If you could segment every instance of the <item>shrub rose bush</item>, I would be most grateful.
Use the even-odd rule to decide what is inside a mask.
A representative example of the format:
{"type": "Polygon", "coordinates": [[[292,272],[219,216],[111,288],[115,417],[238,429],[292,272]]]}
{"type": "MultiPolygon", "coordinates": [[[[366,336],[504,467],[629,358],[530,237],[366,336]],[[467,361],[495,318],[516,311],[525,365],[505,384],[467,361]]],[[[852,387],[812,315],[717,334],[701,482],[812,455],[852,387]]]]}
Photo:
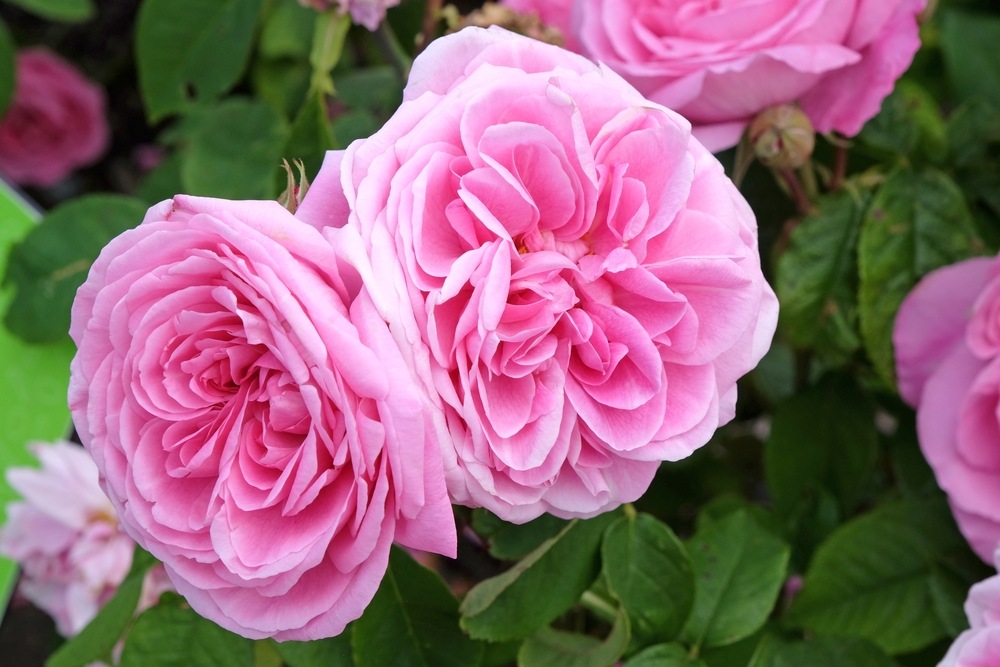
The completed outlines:
{"type": "Polygon", "coordinates": [[[850,137],[858,133],[865,122],[875,115],[920,46],[917,19],[925,0],[738,0],[726,2],[695,0],[667,3],[652,0],[570,0],[571,8],[557,14],[546,0],[507,0],[516,9],[536,11],[572,37],[566,45],[614,69],[650,99],[681,113],[694,124],[696,134],[713,152],[733,146],[752,117],[770,106],[798,101],[819,132],[837,131],[850,137]]]}
{"type": "Polygon", "coordinates": [[[31,449],[41,464],[40,468],[9,468],[6,475],[10,484],[23,498],[7,505],[7,522],[0,529],[0,553],[20,563],[24,570],[18,589],[26,598],[53,618],[60,634],[69,638],[84,628],[113,594],[130,569],[135,543],[119,529],[114,509],[98,483],[98,471],[93,461],[83,448],[65,441],[51,444],[35,443],[31,449]]]}
{"type": "Polygon", "coordinates": [[[20,185],[47,186],[56,183],[75,169],[93,162],[106,150],[109,140],[105,95],[101,88],[87,79],[70,64],[43,47],[19,51],[16,61],[16,83],[14,95],[9,107],[0,119],[0,172],[20,185]]]}
{"type": "Polygon", "coordinates": [[[413,548],[453,555],[457,541],[437,447],[429,437],[419,394],[384,324],[358,281],[318,232],[272,201],[237,202],[180,196],[151,208],[141,225],[111,241],[96,261],[74,304],[71,334],[79,349],[71,367],[70,405],[80,436],[101,470],[102,483],[129,534],[164,563],[172,582],[197,612],[236,632],[253,638],[308,639],[335,635],[362,612],[380,585],[392,540],[413,548]]]}
{"type": "Polygon", "coordinates": [[[645,98],[613,72],[564,50],[498,29],[469,28],[433,42],[415,62],[401,107],[379,132],[329,157],[305,202],[314,208],[331,196],[335,212],[344,189],[352,211],[349,225],[359,231],[369,255],[371,292],[434,407],[451,497],[458,503],[486,507],[505,519],[521,523],[548,511],[562,517],[590,516],[636,499],[646,490],[661,461],[686,458],[734,415],[737,378],[753,368],[771,343],[778,303],[761,273],[754,216],[717,161],[691,134],[687,120],[645,98]]]}
{"type": "Polygon", "coordinates": [[[917,428],[921,448],[941,487],[946,492],[960,530],[983,560],[989,562],[1000,540],[1000,362],[1000,260],[977,257],[933,272],[925,277],[905,299],[896,318],[893,338],[895,347],[899,388],[902,397],[917,409],[917,428]]]}

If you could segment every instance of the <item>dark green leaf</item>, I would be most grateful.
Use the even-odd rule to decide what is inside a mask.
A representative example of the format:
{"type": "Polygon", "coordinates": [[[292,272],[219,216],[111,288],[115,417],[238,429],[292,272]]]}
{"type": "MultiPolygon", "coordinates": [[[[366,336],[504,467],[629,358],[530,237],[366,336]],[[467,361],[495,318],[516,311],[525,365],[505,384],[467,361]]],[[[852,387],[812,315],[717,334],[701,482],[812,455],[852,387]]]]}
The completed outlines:
{"type": "Polygon", "coordinates": [[[251,77],[254,91],[259,99],[264,101],[286,119],[294,119],[306,102],[312,71],[307,62],[288,59],[266,59],[262,58],[255,61],[251,69],[251,77]]]}
{"type": "Polygon", "coordinates": [[[875,406],[871,398],[862,391],[852,377],[846,374],[832,374],[826,376],[816,385],[784,402],[776,409],[765,451],[765,475],[777,512],[786,517],[792,516],[804,499],[826,490],[837,499],[842,514],[846,515],[860,500],[874,470],[877,456],[878,436],[875,424],[875,406]]]}
{"type": "Polygon", "coordinates": [[[929,586],[934,610],[948,636],[954,638],[969,627],[969,622],[963,607],[970,587],[969,583],[955,573],[943,567],[935,567],[931,572],[929,586]]]}
{"type": "Polygon", "coordinates": [[[272,642],[274,649],[288,667],[354,667],[351,650],[351,637],[349,629],[344,631],[341,635],[331,638],[309,641],[272,642]]]}
{"type": "Polygon", "coordinates": [[[935,609],[931,585],[936,560],[949,551],[961,546],[964,542],[956,530],[946,503],[935,497],[924,501],[906,500],[884,504],[871,512],[842,526],[818,550],[808,571],[803,588],[787,614],[788,623],[821,635],[865,637],[891,654],[915,650],[932,643],[947,632],[935,609]]]}
{"type": "Polygon", "coordinates": [[[246,69],[262,0],[145,0],[140,8],[136,30],[136,55],[140,87],[149,119],[154,122],[172,113],[186,111],[195,103],[213,100],[233,86],[246,69]]]}
{"type": "Polygon", "coordinates": [[[156,562],[148,553],[137,547],[133,557],[133,562],[129,573],[119,586],[112,597],[85,628],[61,647],[46,663],[46,667],[82,667],[96,661],[108,660],[114,648],[132,620],[139,601],[146,573],[156,562]]]}
{"type": "Polygon", "coordinates": [[[768,660],[761,660],[753,663],[752,667],[893,667],[897,664],[875,645],[863,639],[852,637],[843,638],[822,638],[810,641],[790,643],[780,646],[768,660]]]}
{"type": "Polygon", "coordinates": [[[522,558],[535,549],[545,541],[559,533],[567,525],[567,521],[549,514],[544,514],[533,520],[523,524],[512,524],[504,521],[495,515],[484,509],[475,509],[472,515],[472,527],[487,542],[490,554],[496,558],[503,560],[516,560],[522,558]]]}
{"type": "Polygon", "coordinates": [[[527,637],[556,618],[572,606],[595,579],[599,570],[598,555],[603,532],[616,517],[617,513],[607,513],[591,519],[571,521],[555,536],[547,540],[506,572],[481,582],[469,591],[461,606],[462,625],[472,636],[493,641],[500,641],[527,637]]]}
{"type": "Polygon", "coordinates": [[[55,21],[74,22],[82,21],[91,17],[94,12],[93,0],[4,0],[10,4],[16,5],[42,18],[55,21]]]}
{"type": "Polygon", "coordinates": [[[354,69],[339,73],[336,80],[337,97],[351,108],[361,108],[388,113],[393,111],[402,102],[402,86],[394,70],[389,66],[376,66],[366,68],[354,69]]]}
{"type": "Polygon", "coordinates": [[[974,167],[985,159],[996,155],[995,150],[1000,141],[1000,108],[991,105],[980,98],[975,98],[963,104],[952,113],[948,120],[947,129],[947,142],[952,162],[959,167],[974,167]]]}
{"type": "Polygon", "coordinates": [[[694,605],[684,630],[684,637],[693,645],[708,647],[729,644],[751,635],[762,627],[773,609],[786,575],[789,553],[787,545],[769,531],[758,525],[747,512],[739,511],[717,521],[704,522],[686,547],[696,574],[696,589],[694,605]]]}
{"type": "Polygon", "coordinates": [[[307,173],[311,179],[317,174],[327,151],[335,148],[333,132],[327,114],[326,104],[318,93],[312,93],[299,112],[292,126],[289,138],[284,148],[283,156],[291,163],[295,159],[301,160],[305,165],[307,173]]]}
{"type": "Polygon", "coordinates": [[[645,649],[625,662],[624,667],[705,667],[705,663],[695,658],[690,657],[687,650],[681,644],[658,644],[645,649]]]}
{"type": "Polygon", "coordinates": [[[275,4],[264,20],[258,48],[261,55],[266,58],[301,58],[307,60],[311,49],[311,41],[318,16],[315,10],[296,2],[284,2],[275,4]]]}
{"type": "Polygon", "coordinates": [[[863,224],[858,248],[860,281],[859,292],[859,311],[862,336],[870,358],[883,380],[892,387],[895,383],[892,328],[899,305],[920,277],[934,269],[967,258],[983,249],[975,235],[972,219],[961,191],[944,172],[930,169],[916,171],[900,168],[891,173],[881,185],[869,208],[863,224]]]}
{"type": "Polygon", "coordinates": [[[535,634],[525,640],[517,656],[518,667],[606,667],[615,663],[628,647],[630,635],[628,617],[620,609],[608,638],[602,641],[595,637],[556,630],[545,626],[535,634]]]}
{"type": "Polygon", "coordinates": [[[870,198],[866,192],[849,189],[820,199],[818,213],[806,217],[793,232],[787,249],[778,262],[776,289],[781,304],[780,321],[791,342],[796,346],[814,348],[837,363],[844,361],[861,345],[857,330],[857,275],[856,248],[862,219],[870,198]]]}
{"type": "Polygon", "coordinates": [[[691,562],[683,546],[667,525],[647,514],[632,513],[619,519],[606,530],[602,544],[602,570],[609,589],[621,602],[628,614],[635,634],[641,637],[656,638],[662,641],[672,639],[679,634],[692,608],[695,585],[691,562]]]}
{"type": "Polygon", "coordinates": [[[1000,61],[997,57],[997,45],[1000,41],[1000,16],[979,12],[970,12],[950,7],[941,9],[941,47],[950,80],[957,92],[964,98],[981,97],[1000,109],[1000,61]]]}
{"type": "Polygon", "coordinates": [[[361,618],[354,622],[351,637],[353,656],[356,663],[365,667],[421,666],[426,667],[473,667],[482,661],[483,645],[467,637],[458,627],[458,603],[440,577],[417,563],[402,549],[393,546],[388,569],[378,591],[361,618]]]}
{"type": "Polygon", "coordinates": [[[253,642],[230,632],[194,612],[180,596],[168,593],[162,596],[159,604],[145,611],[137,618],[126,639],[119,667],[245,667],[252,664],[254,653],[253,642]]]}
{"type": "Polygon", "coordinates": [[[15,85],[15,45],[5,23],[0,20],[0,117],[4,114],[12,98],[15,85]]]}
{"type": "Polygon", "coordinates": [[[181,177],[186,193],[232,199],[270,199],[276,196],[275,177],[288,136],[288,126],[267,104],[242,98],[231,98],[211,108],[198,111],[185,118],[180,130],[181,140],[184,144],[181,177]]]}
{"type": "Polygon", "coordinates": [[[55,209],[13,249],[6,279],[15,286],[16,294],[4,321],[10,331],[30,342],[49,342],[64,339],[69,328],[71,307],[77,289],[84,281],[91,265],[107,242],[124,231],[140,223],[147,208],[141,201],[116,195],[91,195],[73,200],[55,209]]]}
{"type": "Polygon", "coordinates": [[[897,82],[892,92],[883,102],[880,112],[865,125],[859,137],[862,141],[892,159],[900,155],[908,155],[928,159],[932,162],[940,162],[947,152],[945,122],[937,103],[931,95],[914,81],[905,79],[897,82]]]}
{"type": "Polygon", "coordinates": [[[152,170],[147,173],[136,189],[134,195],[151,206],[159,202],[170,198],[177,194],[184,192],[184,188],[181,178],[182,155],[177,152],[171,152],[152,170]]]}

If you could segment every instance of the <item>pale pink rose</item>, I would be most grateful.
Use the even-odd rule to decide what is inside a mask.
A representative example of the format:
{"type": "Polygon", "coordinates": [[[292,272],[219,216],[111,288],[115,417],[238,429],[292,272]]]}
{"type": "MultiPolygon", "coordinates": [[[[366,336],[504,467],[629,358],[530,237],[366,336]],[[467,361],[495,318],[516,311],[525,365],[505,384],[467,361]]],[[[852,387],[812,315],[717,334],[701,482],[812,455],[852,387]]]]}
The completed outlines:
{"type": "Polygon", "coordinates": [[[0,173],[21,185],[45,186],[54,184],[75,169],[93,162],[105,152],[109,140],[105,96],[101,88],[87,79],[70,64],[44,48],[21,50],[17,55],[15,91],[11,104],[0,119],[0,173]]]}
{"type": "Polygon", "coordinates": [[[917,409],[917,429],[922,452],[934,471],[938,484],[946,492],[958,526],[974,550],[987,562],[1000,542],[1000,395],[1000,259],[976,258],[934,271],[922,279],[902,303],[896,318],[893,335],[899,388],[902,397],[917,409]]]}
{"type": "Polygon", "coordinates": [[[300,4],[307,7],[311,7],[320,11],[324,11],[336,5],[341,13],[350,13],[353,22],[364,26],[371,31],[375,31],[385,18],[387,9],[398,5],[401,0],[299,0],[300,4]]]}
{"type": "Polygon", "coordinates": [[[424,387],[439,429],[451,497],[458,503],[486,507],[509,521],[525,521],[547,511],[562,517],[590,516],[638,498],[647,488],[661,461],[686,458],[734,415],[737,378],[753,368],[770,344],[777,313],[776,299],[761,275],[754,215],[713,156],[691,137],[689,124],[680,116],[643,98],[617,75],[565,50],[496,28],[469,28],[433,42],[415,62],[401,107],[377,134],[329,157],[303,204],[316,224],[338,224],[337,204],[326,221],[311,212],[346,195],[352,211],[348,228],[359,232],[370,263],[366,277],[376,303],[424,387]]]}
{"type": "Polygon", "coordinates": [[[84,448],[65,442],[52,444],[34,443],[32,450],[42,464],[40,468],[12,468],[7,471],[7,480],[24,499],[7,505],[7,521],[0,531],[0,553],[18,562],[24,571],[18,589],[26,598],[53,618],[60,633],[69,638],[86,626],[115,591],[130,569],[135,543],[119,529],[114,509],[98,485],[98,470],[84,448]]]}
{"type": "Polygon", "coordinates": [[[570,30],[572,48],[614,69],[650,99],[681,113],[694,124],[696,134],[713,152],[734,146],[752,116],[773,105],[799,102],[819,132],[837,131],[852,137],[876,113],[919,47],[917,17],[926,0],[633,0],[570,0],[561,20],[553,18],[550,0],[508,0],[506,4],[523,10],[534,9],[549,16],[549,20],[570,30]]]}
{"type": "MultiPolygon", "coordinates": [[[[965,604],[965,610],[971,627],[957,637],[938,667],[995,667],[1000,664],[1000,575],[996,575],[972,586],[965,604]]],[[[994,556],[994,564],[1000,564],[994,556]]]]}
{"type": "Polygon", "coordinates": [[[130,535],[163,562],[173,583],[196,611],[229,629],[249,637],[305,640],[335,635],[361,614],[380,585],[393,539],[409,547],[453,556],[457,540],[437,446],[427,435],[422,400],[387,329],[354,274],[319,233],[274,202],[221,200],[180,196],[151,208],[141,225],[111,241],[94,264],[74,303],[71,334],[80,349],[71,365],[70,405],[79,433],[101,470],[102,483],[130,535]]]}

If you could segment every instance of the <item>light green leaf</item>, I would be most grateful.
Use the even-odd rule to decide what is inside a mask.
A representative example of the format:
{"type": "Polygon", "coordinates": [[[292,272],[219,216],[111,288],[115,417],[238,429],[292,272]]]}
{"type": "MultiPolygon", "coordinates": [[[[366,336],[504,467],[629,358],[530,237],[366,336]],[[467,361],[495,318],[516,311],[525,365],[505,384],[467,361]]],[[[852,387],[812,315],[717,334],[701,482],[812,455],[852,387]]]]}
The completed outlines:
{"type": "Polygon", "coordinates": [[[230,632],[194,612],[180,596],[167,592],[161,598],[160,603],[144,612],[137,618],[126,639],[119,667],[245,667],[252,664],[254,653],[253,642],[230,632]]]}
{"type": "Polygon", "coordinates": [[[388,569],[378,591],[361,618],[354,622],[351,637],[354,661],[363,667],[393,667],[397,665],[408,665],[426,667],[474,667],[482,661],[483,645],[463,634],[458,625],[458,602],[438,575],[416,563],[404,550],[393,546],[388,569]]]}
{"type": "Polygon", "coordinates": [[[705,662],[690,657],[687,650],[681,644],[659,644],[647,648],[632,657],[624,663],[624,667],[705,667],[705,662]]]}
{"type": "Polygon", "coordinates": [[[848,189],[819,200],[819,212],[804,218],[792,234],[789,244],[777,264],[776,292],[781,303],[780,322],[790,341],[798,347],[813,348],[837,364],[849,358],[861,344],[857,329],[857,271],[856,248],[863,216],[870,198],[866,192],[848,189]]]}
{"type": "Polygon", "coordinates": [[[931,169],[917,171],[901,168],[891,173],[881,185],[866,214],[858,247],[860,279],[859,294],[859,312],[862,337],[869,356],[882,379],[890,386],[895,386],[895,366],[892,341],[893,324],[900,304],[920,277],[934,269],[970,257],[983,249],[977,239],[971,217],[961,190],[944,172],[931,169]]]}
{"type": "Polygon", "coordinates": [[[78,288],[84,281],[91,265],[105,245],[116,236],[140,223],[147,209],[141,201],[118,195],[90,195],[66,202],[48,214],[12,251],[6,277],[17,291],[4,322],[10,331],[30,342],[54,342],[65,338],[69,329],[71,306],[78,288]]]}
{"type": "Polygon", "coordinates": [[[136,30],[136,56],[140,87],[150,121],[155,122],[172,113],[186,111],[196,103],[213,100],[228,90],[240,79],[248,63],[255,29],[260,12],[261,0],[144,0],[139,12],[136,30]]]}
{"type": "Polygon", "coordinates": [[[764,625],[774,606],[787,573],[789,547],[773,534],[760,526],[744,511],[739,511],[719,520],[704,522],[687,546],[696,577],[695,604],[682,634],[689,643],[702,647],[720,646],[733,643],[751,635],[764,625]]]}
{"type": "Polygon", "coordinates": [[[93,16],[94,12],[93,0],[4,0],[9,4],[15,5],[42,18],[54,21],[71,22],[77,22],[85,20],[93,16]]]}
{"type": "Polygon", "coordinates": [[[518,667],[606,667],[615,663],[628,647],[630,637],[628,616],[620,609],[617,617],[607,638],[602,641],[595,637],[556,630],[545,626],[535,634],[525,640],[517,656],[518,667]]]}
{"type": "Polygon", "coordinates": [[[691,562],[684,547],[668,526],[650,515],[633,513],[620,518],[607,529],[602,542],[602,569],[609,591],[621,601],[630,618],[636,636],[666,640],[672,639],[678,635],[688,617],[694,601],[695,583],[691,562]]]}
{"type": "Polygon", "coordinates": [[[806,575],[803,589],[785,617],[791,625],[825,636],[855,636],[869,639],[890,654],[912,651],[928,645],[946,634],[946,629],[935,609],[932,582],[936,560],[949,551],[962,546],[963,542],[956,529],[945,501],[937,498],[923,501],[907,500],[888,503],[842,526],[820,546],[806,575]]]}
{"type": "Polygon", "coordinates": [[[506,572],[481,582],[469,591],[460,608],[462,626],[474,637],[495,641],[524,638],[556,618],[572,606],[595,579],[599,570],[598,555],[603,532],[616,517],[617,513],[607,513],[591,519],[571,521],[555,536],[547,540],[506,572]]]}
{"type": "Polygon", "coordinates": [[[243,98],[232,98],[210,108],[196,111],[184,119],[179,132],[183,155],[181,169],[182,182],[187,193],[232,199],[273,199],[277,194],[275,177],[288,136],[288,127],[281,117],[264,103],[243,98]]]}

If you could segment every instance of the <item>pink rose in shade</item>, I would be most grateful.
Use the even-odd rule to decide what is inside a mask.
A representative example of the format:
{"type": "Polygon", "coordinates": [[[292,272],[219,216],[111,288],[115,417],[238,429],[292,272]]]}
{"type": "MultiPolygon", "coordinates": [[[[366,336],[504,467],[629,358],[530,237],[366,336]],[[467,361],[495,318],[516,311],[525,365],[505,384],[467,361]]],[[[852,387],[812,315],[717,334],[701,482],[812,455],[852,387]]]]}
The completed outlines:
{"type": "MultiPolygon", "coordinates": [[[[573,38],[566,44],[617,71],[647,97],[684,115],[694,124],[696,136],[714,152],[734,145],[754,115],[773,105],[799,102],[818,131],[856,135],[867,120],[874,116],[919,47],[917,16],[924,6],[924,0],[652,0],[569,0],[572,9],[561,20],[549,19],[568,30],[573,38]]],[[[510,6],[551,14],[549,0],[506,0],[510,6]]]]}
{"type": "Polygon", "coordinates": [[[976,258],[934,271],[925,277],[903,301],[895,321],[893,336],[899,387],[902,398],[917,409],[917,431],[923,454],[934,471],[938,484],[946,492],[958,526],[974,550],[987,562],[1000,542],[1000,365],[1000,259],[976,258]]]}
{"type": "MultiPolygon", "coordinates": [[[[572,53],[495,28],[469,28],[433,42],[414,64],[402,106],[378,133],[328,157],[303,206],[312,207],[347,196],[352,212],[348,226],[358,230],[371,263],[366,277],[376,302],[429,397],[443,446],[448,488],[455,502],[485,507],[510,521],[525,521],[547,511],[562,517],[591,516],[641,496],[662,461],[686,458],[734,415],[736,379],[754,367],[770,343],[777,314],[776,299],[761,275],[754,215],[714,158],[690,134],[689,124],[678,115],[645,99],[617,75],[572,53]]],[[[326,224],[338,224],[337,205],[326,224]]]]}
{"type": "Polygon", "coordinates": [[[371,31],[375,31],[385,18],[387,9],[398,5],[401,0],[299,0],[300,4],[307,7],[311,7],[323,12],[336,4],[341,14],[349,12],[353,22],[364,26],[371,31]]]}
{"type": "MultiPolygon", "coordinates": [[[[957,637],[938,667],[994,667],[1000,663],[1000,575],[996,575],[972,586],[965,604],[965,610],[971,627],[957,637]]],[[[995,556],[994,563],[1000,565],[995,556]]]]}
{"type": "Polygon", "coordinates": [[[75,169],[93,162],[105,152],[109,139],[109,130],[105,114],[105,95],[101,88],[87,79],[71,65],[46,49],[37,48],[20,51],[17,56],[15,89],[12,102],[0,120],[0,173],[20,185],[47,186],[56,183],[75,169]]]}
{"type": "Polygon", "coordinates": [[[80,349],[71,364],[70,405],[78,431],[101,471],[102,482],[128,533],[163,562],[174,585],[197,612],[247,637],[306,640],[335,635],[364,610],[383,578],[391,542],[453,556],[457,540],[438,449],[426,430],[422,399],[388,331],[354,274],[316,230],[273,202],[237,202],[180,196],[151,208],[141,225],[111,241],[96,261],[74,304],[71,334],[80,349]]]}
{"type": "MultiPolygon", "coordinates": [[[[53,618],[60,633],[68,638],[80,632],[114,593],[130,569],[135,542],[119,529],[114,509],[98,484],[98,471],[93,461],[83,448],[65,441],[52,444],[36,444],[31,448],[41,463],[41,468],[10,468],[7,473],[8,482],[24,499],[7,505],[7,521],[0,531],[0,553],[18,562],[23,571],[18,591],[53,618]]],[[[166,588],[152,571],[144,586],[144,606],[151,606],[166,588]]]]}

